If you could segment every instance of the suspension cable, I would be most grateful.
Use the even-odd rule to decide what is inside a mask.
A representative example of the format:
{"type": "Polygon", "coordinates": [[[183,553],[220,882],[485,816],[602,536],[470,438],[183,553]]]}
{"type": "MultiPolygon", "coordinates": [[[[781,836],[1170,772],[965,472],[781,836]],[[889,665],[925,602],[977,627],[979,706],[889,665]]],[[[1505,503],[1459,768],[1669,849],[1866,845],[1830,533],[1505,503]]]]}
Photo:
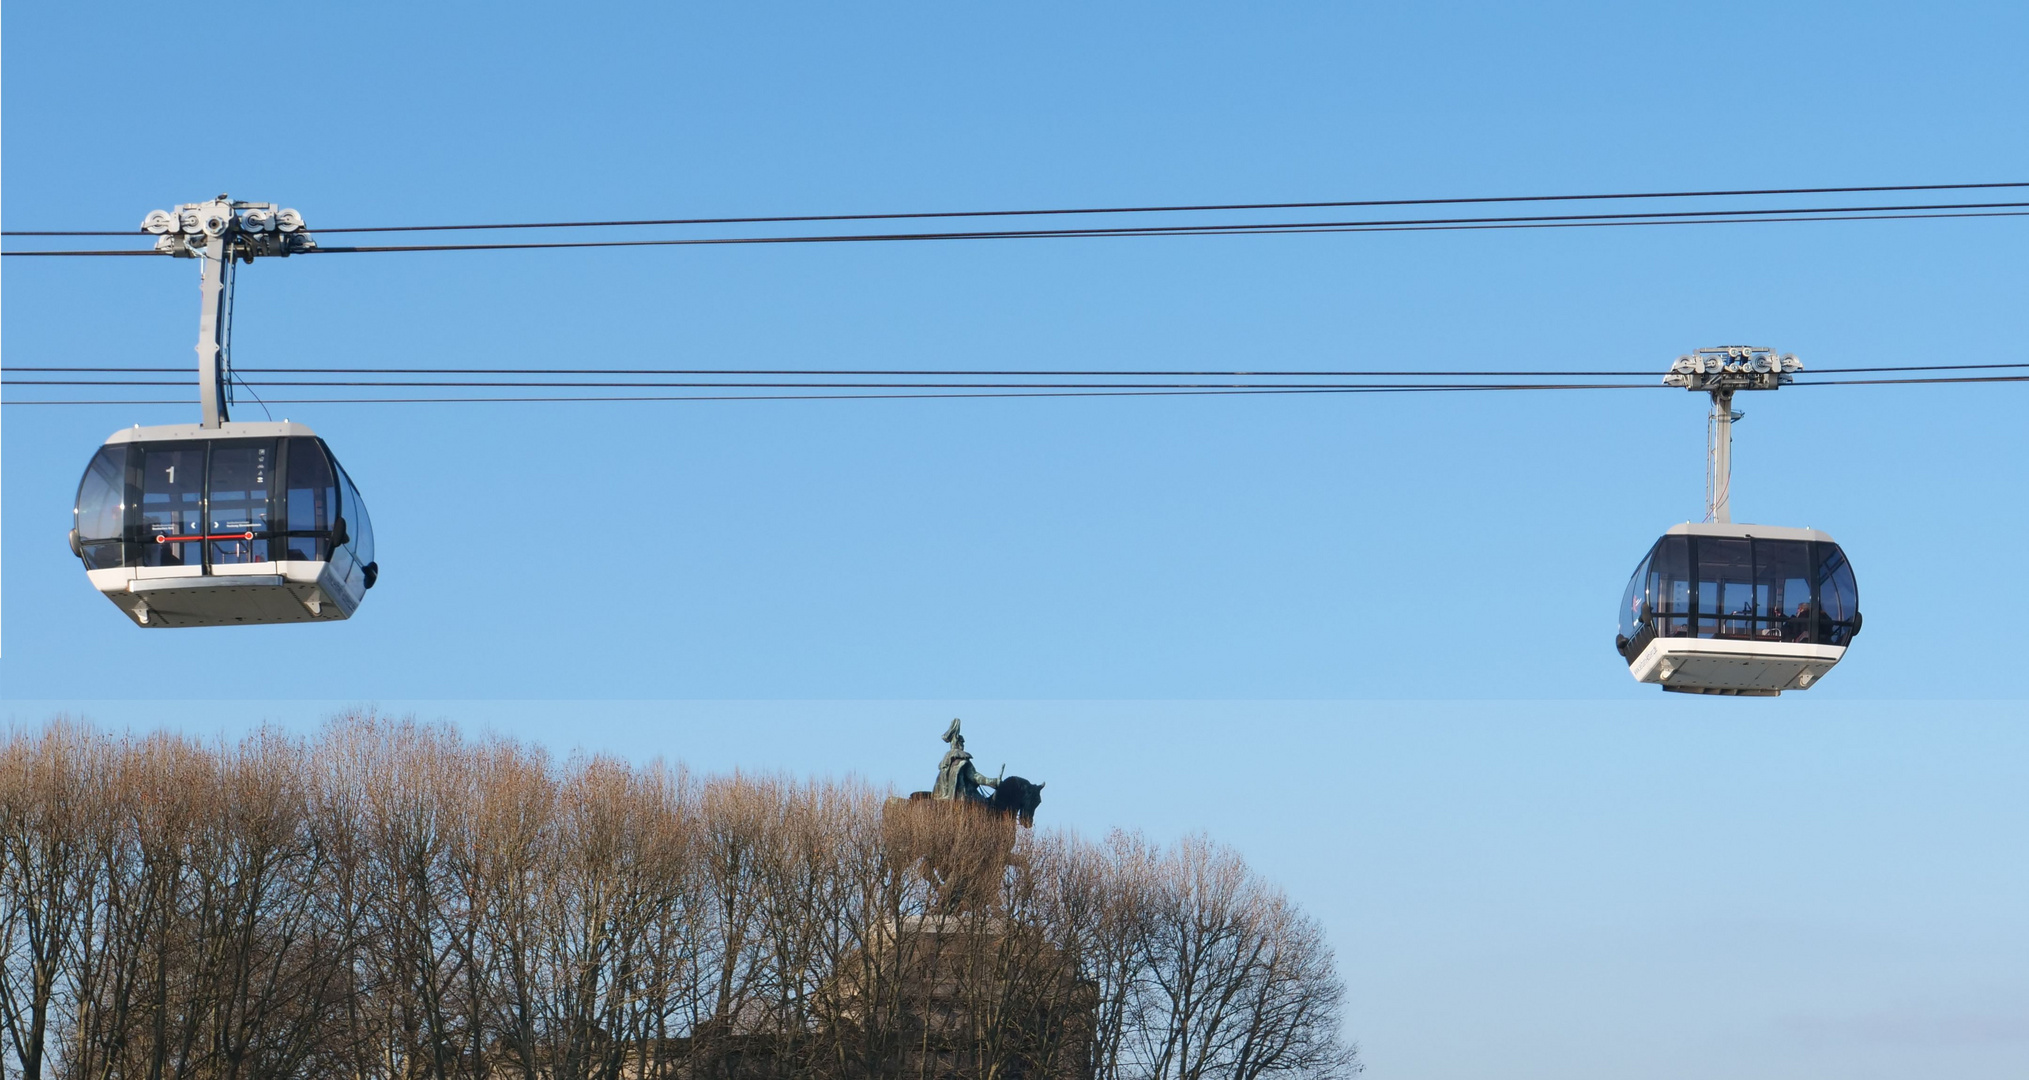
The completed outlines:
{"type": "MultiPolygon", "coordinates": [[[[320,233],[373,233],[673,226],[1049,216],[1221,212],[1401,206],[1724,198],[1753,196],[2004,189],[2029,187],[2027,181],[1975,183],[1693,190],[1575,194],[1197,204],[869,213],[550,221],[436,225],[359,226],[318,229],[320,233]]],[[[128,236],[140,230],[4,230],[0,236],[128,236]]]]}

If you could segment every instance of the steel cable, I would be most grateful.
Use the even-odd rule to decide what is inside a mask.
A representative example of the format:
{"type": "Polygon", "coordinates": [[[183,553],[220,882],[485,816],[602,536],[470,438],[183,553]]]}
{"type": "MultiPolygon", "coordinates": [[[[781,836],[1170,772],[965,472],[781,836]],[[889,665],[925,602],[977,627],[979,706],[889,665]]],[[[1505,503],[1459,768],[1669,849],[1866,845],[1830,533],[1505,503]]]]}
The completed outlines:
{"type": "MultiPolygon", "coordinates": [[[[1495,230],[1514,229],[1631,227],[1643,226],[2023,217],[2029,214],[2029,201],[1860,207],[1817,207],[1572,215],[1516,215],[1476,218],[1376,219],[1362,221],[1231,224],[864,234],[823,234],[570,241],[495,242],[451,244],[320,246],[296,254],[306,255],[752,245],[1035,239],[1075,239],[1495,230]]],[[[0,255],[26,257],[132,256],[159,254],[152,249],[56,250],[0,251],[0,255]]]]}
{"type": "MultiPolygon", "coordinates": [[[[1313,395],[1322,394],[1520,392],[1583,390],[1675,390],[1659,383],[1560,384],[1493,384],[1300,387],[1165,388],[907,393],[848,394],[643,395],[396,397],[271,399],[268,404],[470,404],[725,401],[895,400],[962,399],[1313,395]]],[[[2029,375],[2020,375],[1799,382],[1793,386],[1850,386],[1948,384],[2029,383],[2029,375]]],[[[4,405],[195,405],[194,399],[62,399],[58,400],[5,400],[4,405]]]]}
{"type": "MultiPolygon", "coordinates": [[[[908,212],[637,219],[323,228],[316,233],[371,233],[670,226],[893,220],[1251,211],[1364,207],[1744,197],[1751,196],[1997,189],[2029,187],[2029,182],[1987,182],[1979,183],[1850,186],[1506,196],[1163,205],[997,210],[908,212]]],[[[135,234],[137,230],[5,230],[0,236],[114,236],[135,234]]]]}
{"type": "MultiPolygon", "coordinates": [[[[959,376],[988,377],[1410,377],[1441,378],[1466,377],[1639,377],[1659,374],[1654,370],[1447,370],[1257,370],[959,369],[696,369],[417,368],[311,367],[270,368],[240,367],[238,373],[273,374],[618,375],[657,376],[743,375],[748,376],[959,376]]],[[[1954,371],[2029,368],[2029,362],[1949,365],[1907,365],[1811,369],[1805,375],[1917,371],[1954,371]]],[[[49,373],[87,372],[132,373],[188,373],[188,366],[66,366],[9,366],[6,371],[49,373]]]]}

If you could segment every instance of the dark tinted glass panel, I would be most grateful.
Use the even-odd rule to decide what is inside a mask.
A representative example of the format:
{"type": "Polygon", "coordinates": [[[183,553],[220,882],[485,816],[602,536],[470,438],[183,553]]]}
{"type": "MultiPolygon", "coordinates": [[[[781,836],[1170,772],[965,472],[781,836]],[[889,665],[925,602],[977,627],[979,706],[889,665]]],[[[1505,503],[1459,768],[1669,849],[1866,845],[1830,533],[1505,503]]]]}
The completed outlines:
{"type": "Polygon", "coordinates": [[[91,570],[123,567],[125,545],[119,541],[90,544],[82,544],[83,558],[86,568],[91,570]]]}
{"type": "Polygon", "coordinates": [[[276,478],[274,472],[276,445],[273,440],[216,442],[211,450],[209,508],[210,559],[214,565],[270,562],[268,533],[276,478]]]}
{"type": "Polygon", "coordinates": [[[357,555],[358,532],[356,528],[356,521],[358,517],[356,492],[348,479],[340,468],[339,473],[340,515],[346,526],[346,540],[343,546],[357,555]]]}
{"type": "Polygon", "coordinates": [[[1656,613],[1656,632],[1662,636],[1687,636],[1692,632],[1690,619],[1692,591],[1688,537],[1672,536],[1661,539],[1650,558],[1648,581],[1648,601],[1656,613]]]}
{"type": "Polygon", "coordinates": [[[345,546],[353,552],[359,563],[364,564],[374,561],[374,540],[369,516],[355,486],[340,465],[338,471],[341,497],[342,514],[347,526],[348,541],[345,546]]]}
{"type": "Polygon", "coordinates": [[[122,535],[125,489],[125,446],[101,448],[91,462],[81,482],[77,496],[75,525],[82,539],[119,539],[122,535]]]}
{"type": "Polygon", "coordinates": [[[1752,637],[1757,612],[1753,582],[1752,544],[1746,539],[1700,537],[1696,540],[1698,637],[1752,637]]]}
{"type": "Polygon", "coordinates": [[[125,466],[128,447],[122,445],[101,448],[90,463],[80,484],[76,501],[74,524],[84,548],[84,559],[88,568],[95,569],[122,566],[122,547],[119,541],[123,535],[126,494],[125,466]],[[93,544],[92,540],[113,541],[109,543],[93,544]]]}
{"type": "Polygon", "coordinates": [[[1630,639],[1635,636],[1640,619],[1640,610],[1646,601],[1646,590],[1650,560],[1645,557],[1641,564],[1637,567],[1624,592],[1619,614],[1619,634],[1630,639]]]}
{"type": "Polygon", "coordinates": [[[1806,541],[1757,539],[1753,543],[1755,563],[1755,587],[1758,610],[1766,619],[1757,625],[1757,636],[1773,640],[1810,641],[1810,546],[1806,541]]]}
{"type": "Polygon", "coordinates": [[[140,475],[139,566],[201,566],[201,541],[195,539],[203,534],[202,505],[206,451],[203,443],[132,443],[140,475]]]}
{"type": "Polygon", "coordinates": [[[1694,636],[1845,645],[1858,609],[1852,570],[1836,545],[1796,540],[1667,536],[1659,541],[1622,596],[1621,633],[1634,640],[1642,629],[1640,615],[1644,600],[1653,614],[1650,625],[1658,636],[1694,636]]]}
{"type": "Polygon", "coordinates": [[[1821,613],[1818,623],[1819,643],[1845,645],[1851,635],[1851,622],[1858,613],[1857,588],[1850,565],[1839,548],[1832,544],[1819,544],[1818,589],[1821,613]]]}
{"type": "Polygon", "coordinates": [[[374,562],[375,558],[375,545],[370,516],[353,483],[341,467],[340,471],[346,494],[348,522],[356,554],[362,564],[374,562]]]}
{"type": "Polygon", "coordinates": [[[327,557],[325,537],[320,536],[295,535],[302,533],[327,533],[336,517],[338,500],[334,476],[328,458],[319,442],[314,438],[300,437],[289,440],[288,474],[287,529],[291,534],[287,541],[289,559],[321,560],[327,557]]]}

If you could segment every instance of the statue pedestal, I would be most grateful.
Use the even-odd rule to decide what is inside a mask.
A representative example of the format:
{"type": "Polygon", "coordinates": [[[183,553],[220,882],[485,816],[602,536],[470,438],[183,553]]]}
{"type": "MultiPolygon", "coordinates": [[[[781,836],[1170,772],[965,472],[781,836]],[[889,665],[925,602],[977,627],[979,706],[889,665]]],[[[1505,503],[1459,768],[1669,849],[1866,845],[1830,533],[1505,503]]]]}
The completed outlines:
{"type": "Polygon", "coordinates": [[[1009,1080],[1086,1080],[1090,1077],[1097,1000],[1096,987],[1077,978],[1075,961],[1036,931],[1003,918],[974,914],[911,917],[888,925],[884,940],[839,972],[840,1020],[870,1036],[867,1047],[886,1059],[875,1073],[924,1078],[994,1077],[1009,1080]]]}

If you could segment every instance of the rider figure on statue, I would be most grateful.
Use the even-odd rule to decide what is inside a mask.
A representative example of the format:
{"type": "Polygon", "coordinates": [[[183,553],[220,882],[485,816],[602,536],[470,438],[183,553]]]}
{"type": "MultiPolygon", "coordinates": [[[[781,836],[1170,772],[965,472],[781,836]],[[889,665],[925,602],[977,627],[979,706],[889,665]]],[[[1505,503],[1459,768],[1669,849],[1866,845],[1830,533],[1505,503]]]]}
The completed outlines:
{"type": "Polygon", "coordinates": [[[990,779],[981,775],[972,763],[972,756],[965,748],[964,738],[960,732],[960,720],[954,719],[942,737],[951,746],[940,762],[932,797],[939,800],[964,799],[982,803],[989,801],[991,795],[982,793],[979,789],[997,790],[1002,778],[998,776],[990,779]]]}

